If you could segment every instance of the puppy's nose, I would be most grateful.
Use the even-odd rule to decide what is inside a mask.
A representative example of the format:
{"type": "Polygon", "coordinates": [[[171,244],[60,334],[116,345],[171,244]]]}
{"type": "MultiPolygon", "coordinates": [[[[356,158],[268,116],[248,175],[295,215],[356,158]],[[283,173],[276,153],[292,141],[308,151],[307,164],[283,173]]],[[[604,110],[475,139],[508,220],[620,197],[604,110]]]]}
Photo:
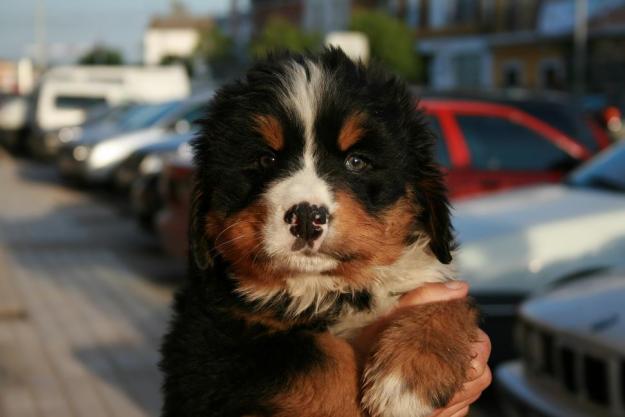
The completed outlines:
{"type": "Polygon", "coordinates": [[[296,237],[304,241],[309,243],[319,238],[323,232],[323,226],[327,223],[329,215],[328,209],[324,206],[312,205],[306,201],[292,206],[286,213],[283,220],[290,225],[290,232],[296,237]]]}

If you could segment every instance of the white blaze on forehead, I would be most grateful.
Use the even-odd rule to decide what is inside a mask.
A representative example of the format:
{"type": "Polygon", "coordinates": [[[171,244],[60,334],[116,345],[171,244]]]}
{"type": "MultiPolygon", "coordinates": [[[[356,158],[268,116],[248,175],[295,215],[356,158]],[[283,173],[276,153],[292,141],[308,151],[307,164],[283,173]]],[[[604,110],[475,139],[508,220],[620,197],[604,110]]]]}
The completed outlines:
{"type": "Polygon", "coordinates": [[[286,78],[283,80],[285,92],[281,100],[286,110],[299,120],[304,130],[304,138],[305,142],[303,160],[305,167],[310,165],[314,167],[314,155],[315,151],[314,142],[314,123],[321,98],[325,87],[323,70],[316,64],[310,61],[306,61],[302,64],[293,62],[289,68],[286,78]]]}
{"type": "Polygon", "coordinates": [[[282,210],[282,214],[292,206],[305,201],[311,204],[326,205],[331,212],[333,208],[333,200],[329,185],[317,174],[315,166],[315,137],[314,124],[322,95],[325,88],[325,79],[324,72],[318,65],[311,61],[305,61],[305,63],[292,62],[283,81],[284,90],[280,101],[285,108],[302,126],[304,137],[304,145],[301,157],[302,167],[291,175],[275,184],[268,190],[267,197],[276,209],[282,210]]]}

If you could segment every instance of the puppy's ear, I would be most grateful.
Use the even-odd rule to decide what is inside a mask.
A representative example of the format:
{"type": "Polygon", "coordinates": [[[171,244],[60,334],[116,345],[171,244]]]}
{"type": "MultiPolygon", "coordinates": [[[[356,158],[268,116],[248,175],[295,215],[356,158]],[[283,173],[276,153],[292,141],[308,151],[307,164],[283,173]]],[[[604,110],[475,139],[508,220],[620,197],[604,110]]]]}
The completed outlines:
{"type": "Polygon", "coordinates": [[[455,247],[453,228],[451,222],[449,204],[447,197],[447,192],[442,175],[436,167],[433,167],[430,174],[418,182],[415,192],[418,204],[420,208],[419,217],[419,223],[421,228],[427,235],[429,239],[429,247],[431,251],[442,264],[449,264],[452,260],[452,251],[455,247]]]}
{"type": "Polygon", "coordinates": [[[198,181],[196,180],[191,201],[189,228],[189,253],[191,266],[203,271],[212,267],[213,261],[211,254],[212,249],[207,235],[206,224],[207,202],[208,196],[202,191],[198,181]]]}

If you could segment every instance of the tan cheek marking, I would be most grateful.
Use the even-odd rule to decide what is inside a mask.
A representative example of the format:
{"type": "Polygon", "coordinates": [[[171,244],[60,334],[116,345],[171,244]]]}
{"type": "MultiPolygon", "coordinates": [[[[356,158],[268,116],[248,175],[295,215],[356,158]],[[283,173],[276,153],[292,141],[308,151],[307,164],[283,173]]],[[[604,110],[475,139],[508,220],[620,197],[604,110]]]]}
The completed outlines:
{"type": "Polygon", "coordinates": [[[363,115],[361,113],[357,113],[350,116],[345,120],[338,137],[338,143],[340,151],[345,151],[359,141],[362,137],[364,133],[362,126],[364,119],[363,115]]]}
{"type": "Polygon", "coordinates": [[[207,234],[214,244],[214,249],[222,255],[224,259],[228,261],[241,286],[251,290],[273,288],[280,286],[284,282],[285,272],[275,269],[273,264],[264,256],[262,241],[262,230],[267,218],[267,207],[258,201],[245,209],[231,216],[226,217],[217,213],[209,213],[206,218],[206,230],[207,234]]]}
{"type": "Polygon", "coordinates": [[[282,150],[284,146],[284,139],[282,126],[275,116],[268,115],[255,115],[256,129],[261,135],[267,144],[273,149],[277,151],[282,150]]]}
{"type": "Polygon", "coordinates": [[[357,199],[351,193],[343,191],[336,192],[337,210],[334,215],[336,221],[335,226],[335,237],[331,243],[338,252],[354,256],[355,261],[343,263],[340,268],[352,270],[375,266],[389,265],[398,259],[406,247],[407,238],[413,229],[416,215],[416,211],[408,195],[403,197],[379,216],[371,216],[357,199]]]}

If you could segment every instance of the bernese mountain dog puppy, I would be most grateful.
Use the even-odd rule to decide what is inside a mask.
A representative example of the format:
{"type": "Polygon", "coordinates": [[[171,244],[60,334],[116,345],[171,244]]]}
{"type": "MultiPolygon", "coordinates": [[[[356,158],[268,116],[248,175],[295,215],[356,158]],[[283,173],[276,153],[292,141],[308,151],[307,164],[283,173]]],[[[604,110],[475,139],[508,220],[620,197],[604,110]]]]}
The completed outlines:
{"type": "Polygon", "coordinates": [[[194,144],[196,175],[190,226],[190,278],[175,298],[173,322],[163,344],[161,367],[165,377],[163,417],[236,416],[317,417],[420,417],[445,404],[464,383],[471,358],[470,346],[477,333],[476,313],[466,300],[427,304],[411,307],[386,328],[365,359],[360,362],[350,342],[360,330],[395,307],[400,296],[424,283],[453,280],[452,254],[454,242],[444,182],[433,156],[434,137],[403,82],[376,67],[354,62],[338,49],[327,49],[316,55],[281,54],[255,64],[242,80],[226,85],[215,94],[194,144]]]}

